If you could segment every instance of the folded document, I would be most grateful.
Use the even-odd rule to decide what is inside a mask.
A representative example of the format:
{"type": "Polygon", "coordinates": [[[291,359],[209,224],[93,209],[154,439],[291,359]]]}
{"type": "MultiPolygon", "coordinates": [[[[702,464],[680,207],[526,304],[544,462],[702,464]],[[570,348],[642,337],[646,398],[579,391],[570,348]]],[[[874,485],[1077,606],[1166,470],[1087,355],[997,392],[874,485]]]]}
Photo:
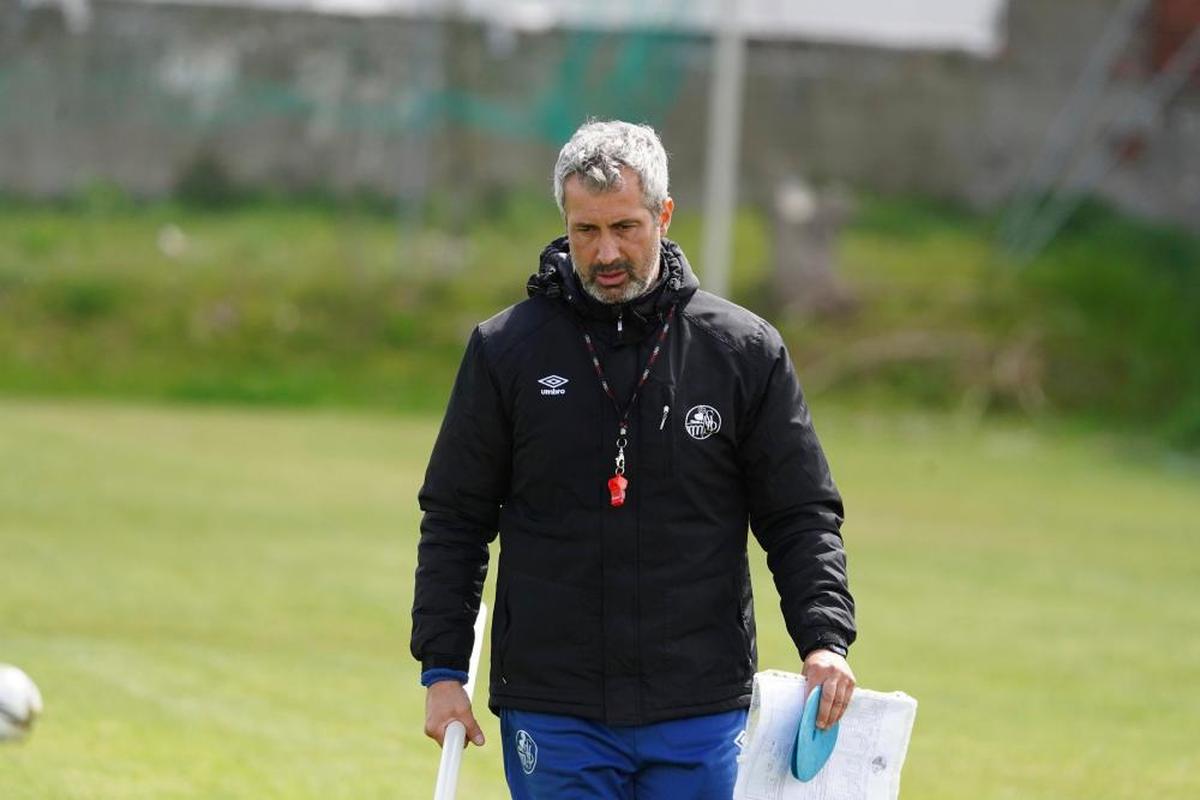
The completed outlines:
{"type": "Polygon", "coordinates": [[[803,675],[771,670],[755,675],[752,701],[733,800],[895,800],[899,797],[900,773],[907,751],[917,707],[916,700],[901,692],[883,693],[857,688],[842,718],[836,746],[822,769],[810,782],[800,782],[791,775],[790,761],[804,705],[806,683],[803,675]]]}

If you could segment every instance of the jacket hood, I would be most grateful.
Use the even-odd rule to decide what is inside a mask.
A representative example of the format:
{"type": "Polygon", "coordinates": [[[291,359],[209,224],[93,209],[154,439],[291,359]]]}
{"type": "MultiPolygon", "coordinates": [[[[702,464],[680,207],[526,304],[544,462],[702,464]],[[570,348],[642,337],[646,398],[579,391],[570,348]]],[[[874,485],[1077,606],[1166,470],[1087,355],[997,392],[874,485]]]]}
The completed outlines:
{"type": "Polygon", "coordinates": [[[541,253],[538,271],[529,277],[526,287],[529,296],[543,295],[549,298],[560,298],[581,316],[609,321],[623,314],[627,320],[647,321],[651,324],[668,310],[673,303],[683,307],[700,286],[682,250],[674,241],[666,238],[661,239],[660,268],[656,284],[647,292],[627,302],[608,304],[600,302],[583,290],[571,259],[567,237],[563,236],[552,241],[541,253]]]}

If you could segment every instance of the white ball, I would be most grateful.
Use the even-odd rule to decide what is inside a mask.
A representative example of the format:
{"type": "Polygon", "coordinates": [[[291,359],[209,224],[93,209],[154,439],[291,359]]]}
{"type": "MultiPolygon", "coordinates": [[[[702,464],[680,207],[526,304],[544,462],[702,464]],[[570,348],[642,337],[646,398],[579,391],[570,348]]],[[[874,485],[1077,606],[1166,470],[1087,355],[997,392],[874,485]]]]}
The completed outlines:
{"type": "Polygon", "coordinates": [[[29,734],[35,719],[43,711],[42,699],[38,688],[25,672],[15,666],[0,664],[0,741],[17,740],[23,738],[29,734]]]}

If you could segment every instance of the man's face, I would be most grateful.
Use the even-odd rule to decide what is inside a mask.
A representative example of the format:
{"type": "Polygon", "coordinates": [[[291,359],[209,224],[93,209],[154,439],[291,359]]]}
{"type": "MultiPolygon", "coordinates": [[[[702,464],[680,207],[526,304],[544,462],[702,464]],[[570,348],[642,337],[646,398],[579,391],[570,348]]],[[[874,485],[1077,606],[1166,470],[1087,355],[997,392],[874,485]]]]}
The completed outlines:
{"type": "Polygon", "coordinates": [[[617,190],[592,192],[578,175],[572,175],[565,181],[563,202],[570,250],[574,267],[585,290],[599,301],[611,304],[625,302],[638,296],[654,283],[658,274],[661,237],[667,233],[673,209],[673,200],[666,199],[661,213],[655,216],[643,204],[641,183],[636,173],[627,167],[622,167],[622,187],[617,190]]]}

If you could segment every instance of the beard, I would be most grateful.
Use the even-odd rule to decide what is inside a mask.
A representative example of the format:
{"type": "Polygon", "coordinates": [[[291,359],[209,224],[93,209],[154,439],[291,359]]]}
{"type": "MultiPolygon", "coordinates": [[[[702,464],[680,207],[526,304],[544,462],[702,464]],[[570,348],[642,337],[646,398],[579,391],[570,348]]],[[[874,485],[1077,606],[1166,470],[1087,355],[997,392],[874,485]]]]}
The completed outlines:
{"type": "Polygon", "coordinates": [[[624,260],[607,264],[593,264],[585,273],[576,267],[576,272],[583,288],[588,294],[599,302],[611,305],[628,302],[640,296],[649,290],[658,276],[658,264],[661,248],[661,244],[655,247],[652,259],[639,270],[632,261],[624,260]],[[624,272],[626,279],[622,285],[610,289],[603,286],[597,281],[600,274],[614,274],[618,272],[624,272]]]}

